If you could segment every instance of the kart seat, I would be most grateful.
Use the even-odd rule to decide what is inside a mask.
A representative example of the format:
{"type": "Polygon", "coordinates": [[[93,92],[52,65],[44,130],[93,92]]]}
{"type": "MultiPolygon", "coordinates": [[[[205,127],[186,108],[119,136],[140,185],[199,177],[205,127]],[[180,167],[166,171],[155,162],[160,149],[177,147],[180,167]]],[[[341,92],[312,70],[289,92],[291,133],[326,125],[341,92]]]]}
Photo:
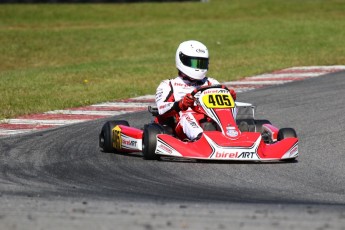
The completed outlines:
{"type": "Polygon", "coordinates": [[[173,127],[177,126],[176,125],[176,122],[174,118],[175,117],[163,118],[159,115],[159,114],[157,106],[148,106],[148,110],[155,118],[155,122],[160,124],[164,129],[166,134],[173,135],[174,135],[174,131],[173,127]]]}

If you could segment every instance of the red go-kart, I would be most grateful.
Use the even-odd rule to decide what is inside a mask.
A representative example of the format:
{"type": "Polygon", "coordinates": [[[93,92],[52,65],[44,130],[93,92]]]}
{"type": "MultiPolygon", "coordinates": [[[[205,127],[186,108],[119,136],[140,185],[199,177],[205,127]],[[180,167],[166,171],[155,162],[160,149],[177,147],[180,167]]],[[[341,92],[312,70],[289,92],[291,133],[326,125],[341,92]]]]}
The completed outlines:
{"type": "Polygon", "coordinates": [[[127,121],[121,120],[106,122],[103,126],[99,138],[99,146],[106,152],[142,152],[144,159],[151,160],[158,159],[162,156],[178,157],[194,159],[214,160],[263,161],[292,160],[298,157],[298,139],[295,130],[291,128],[285,128],[279,129],[271,124],[268,120],[258,120],[254,119],[254,106],[248,103],[234,102],[228,89],[224,86],[220,85],[204,87],[195,90],[191,93],[195,98],[194,112],[203,114],[207,119],[200,120],[200,125],[204,130],[201,138],[195,141],[188,140],[184,137],[179,136],[175,131],[176,119],[161,119],[157,112],[157,108],[149,106],[149,110],[155,117],[153,122],[145,125],[143,129],[130,127],[127,121]]]}

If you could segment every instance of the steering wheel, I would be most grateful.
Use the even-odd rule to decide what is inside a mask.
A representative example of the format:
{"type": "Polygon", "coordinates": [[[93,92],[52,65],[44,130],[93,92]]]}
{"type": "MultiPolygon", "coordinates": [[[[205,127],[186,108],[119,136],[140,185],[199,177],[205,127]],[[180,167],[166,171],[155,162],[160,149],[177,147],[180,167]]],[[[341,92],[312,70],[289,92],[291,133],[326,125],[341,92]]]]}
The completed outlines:
{"type": "Polygon", "coordinates": [[[193,90],[191,94],[193,97],[199,92],[201,93],[202,92],[209,89],[216,88],[228,90],[230,93],[230,90],[224,85],[220,85],[219,83],[219,85],[203,86],[197,89],[193,90]]]}

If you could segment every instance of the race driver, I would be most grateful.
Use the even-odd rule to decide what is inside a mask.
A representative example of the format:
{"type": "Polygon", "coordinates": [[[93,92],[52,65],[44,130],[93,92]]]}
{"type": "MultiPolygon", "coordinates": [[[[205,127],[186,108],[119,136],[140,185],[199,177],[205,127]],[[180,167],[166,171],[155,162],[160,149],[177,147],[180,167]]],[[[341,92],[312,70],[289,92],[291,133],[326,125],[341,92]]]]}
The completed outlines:
{"type": "MultiPolygon", "coordinates": [[[[179,136],[184,136],[191,141],[197,141],[202,135],[202,129],[199,122],[204,116],[204,115],[196,113],[190,108],[194,105],[194,98],[191,94],[192,91],[203,86],[218,85],[218,81],[212,78],[206,76],[208,71],[209,59],[209,53],[207,47],[199,41],[190,40],[181,43],[177,49],[175,58],[178,75],[176,78],[162,81],[156,91],[156,102],[158,109],[159,116],[161,119],[175,117],[177,123],[175,131],[179,136]]],[[[236,94],[234,90],[229,90],[234,100],[236,100],[236,94]]]]}

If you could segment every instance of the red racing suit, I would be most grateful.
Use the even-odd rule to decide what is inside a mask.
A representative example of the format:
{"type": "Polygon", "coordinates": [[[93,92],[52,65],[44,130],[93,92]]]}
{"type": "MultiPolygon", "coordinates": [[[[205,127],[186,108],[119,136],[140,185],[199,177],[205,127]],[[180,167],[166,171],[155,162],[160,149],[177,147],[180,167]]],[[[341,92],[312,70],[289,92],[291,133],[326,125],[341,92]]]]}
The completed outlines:
{"type": "Polygon", "coordinates": [[[156,104],[158,108],[158,112],[161,118],[175,117],[178,123],[175,129],[176,132],[181,135],[182,130],[185,136],[191,140],[193,140],[203,131],[199,124],[198,120],[202,118],[201,116],[189,108],[187,111],[180,111],[180,108],[178,107],[178,103],[186,94],[190,93],[195,89],[197,89],[203,86],[216,85],[220,83],[215,79],[206,77],[203,81],[193,82],[179,76],[174,79],[166,80],[161,82],[156,91],[156,104]]]}

